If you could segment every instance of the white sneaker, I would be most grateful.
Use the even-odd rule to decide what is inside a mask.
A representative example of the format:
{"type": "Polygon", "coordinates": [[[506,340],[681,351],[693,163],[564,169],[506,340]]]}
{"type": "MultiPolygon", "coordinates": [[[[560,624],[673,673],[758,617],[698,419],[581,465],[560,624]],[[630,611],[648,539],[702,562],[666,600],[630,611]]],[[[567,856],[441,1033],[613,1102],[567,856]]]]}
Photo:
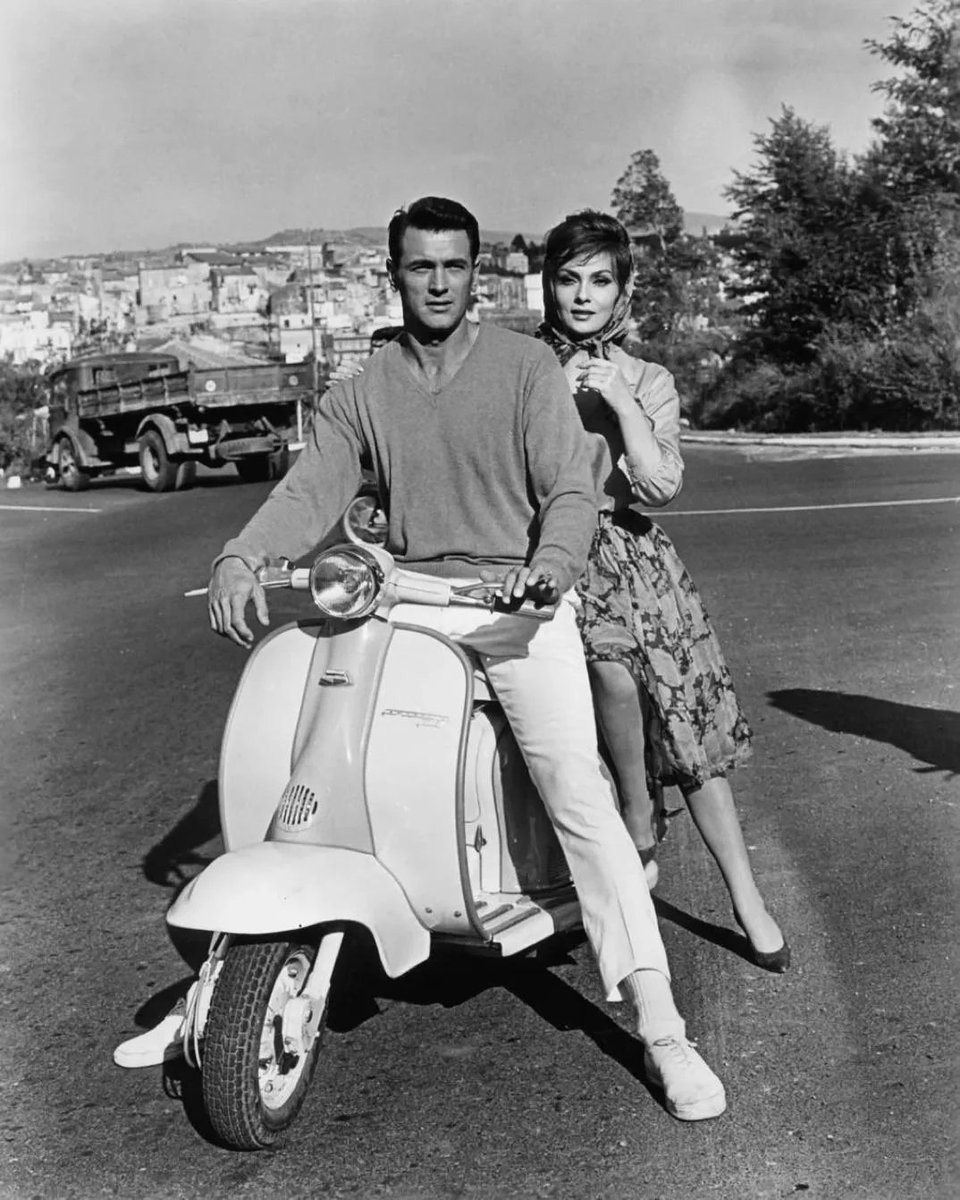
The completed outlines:
{"type": "Polygon", "coordinates": [[[185,1003],[182,998],[171,1012],[153,1028],[118,1045],[112,1055],[116,1065],[126,1068],[138,1068],[158,1065],[182,1056],[185,1007],[185,1003]]]}
{"type": "Polygon", "coordinates": [[[726,1110],[725,1090],[722,1083],[686,1038],[681,1036],[659,1038],[645,1047],[644,1066],[650,1081],[663,1090],[668,1111],[680,1120],[695,1121],[717,1117],[726,1110]]]}
{"type": "Polygon", "coordinates": [[[659,879],[659,869],[656,860],[652,860],[642,866],[649,891],[652,892],[657,886],[659,879]]]}

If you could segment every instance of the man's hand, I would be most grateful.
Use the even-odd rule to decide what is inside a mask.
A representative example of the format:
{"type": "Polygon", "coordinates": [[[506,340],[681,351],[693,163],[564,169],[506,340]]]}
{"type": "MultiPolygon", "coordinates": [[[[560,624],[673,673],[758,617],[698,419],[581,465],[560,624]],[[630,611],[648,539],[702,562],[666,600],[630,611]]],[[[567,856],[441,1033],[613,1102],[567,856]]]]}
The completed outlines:
{"type": "Polygon", "coordinates": [[[524,566],[510,569],[501,577],[491,571],[481,571],[481,578],[486,582],[500,582],[500,598],[505,603],[517,606],[527,597],[539,605],[552,605],[558,602],[561,594],[556,578],[542,568],[524,566]]]}
{"type": "Polygon", "coordinates": [[[247,564],[241,558],[229,557],[220,561],[214,569],[208,588],[208,611],[211,628],[217,633],[228,638],[242,648],[249,649],[255,636],[245,621],[245,611],[248,603],[252,598],[256,615],[261,625],[269,625],[269,614],[264,590],[247,564]]]}

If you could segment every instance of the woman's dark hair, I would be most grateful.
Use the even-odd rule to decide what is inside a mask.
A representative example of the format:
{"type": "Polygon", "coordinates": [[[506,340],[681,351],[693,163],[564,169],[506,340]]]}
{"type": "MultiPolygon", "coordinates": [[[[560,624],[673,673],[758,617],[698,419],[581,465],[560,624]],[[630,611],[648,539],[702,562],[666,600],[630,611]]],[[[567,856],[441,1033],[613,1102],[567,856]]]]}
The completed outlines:
{"type": "Polygon", "coordinates": [[[623,288],[629,279],[633,264],[633,259],[629,234],[621,222],[614,217],[591,209],[586,209],[569,215],[548,233],[545,243],[544,272],[552,279],[563,265],[575,259],[581,259],[605,252],[611,254],[619,287],[623,288]]]}
{"type": "Polygon", "coordinates": [[[402,241],[405,230],[410,227],[428,232],[463,231],[467,233],[470,246],[471,261],[475,263],[478,259],[480,239],[477,219],[459,202],[440,197],[429,196],[418,199],[405,208],[398,209],[393,216],[388,227],[388,241],[389,257],[395,265],[399,263],[402,251],[402,241]]]}

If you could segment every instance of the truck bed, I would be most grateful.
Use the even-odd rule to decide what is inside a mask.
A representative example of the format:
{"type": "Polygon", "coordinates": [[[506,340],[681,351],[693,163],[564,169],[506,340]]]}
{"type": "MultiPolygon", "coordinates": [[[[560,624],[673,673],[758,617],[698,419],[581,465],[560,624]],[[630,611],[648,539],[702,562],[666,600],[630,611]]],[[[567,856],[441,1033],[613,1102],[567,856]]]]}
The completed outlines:
{"type": "Polygon", "coordinates": [[[205,408],[231,408],[295,403],[298,399],[308,404],[312,397],[312,375],[310,367],[266,363],[261,366],[245,366],[191,370],[135,382],[110,384],[77,392],[78,415],[82,418],[103,418],[121,414],[161,410],[172,405],[192,403],[205,408]]]}
{"type": "Polygon", "coordinates": [[[188,402],[190,398],[189,375],[186,371],[134,382],[110,384],[77,392],[76,397],[78,415],[81,419],[108,417],[120,414],[156,410],[175,404],[188,402]]]}
{"type": "Polygon", "coordinates": [[[193,368],[190,373],[190,389],[195,403],[208,407],[235,407],[276,403],[291,403],[297,400],[309,401],[312,391],[312,373],[309,367],[292,367],[281,364],[265,364],[261,366],[245,366],[203,369],[193,368]]]}

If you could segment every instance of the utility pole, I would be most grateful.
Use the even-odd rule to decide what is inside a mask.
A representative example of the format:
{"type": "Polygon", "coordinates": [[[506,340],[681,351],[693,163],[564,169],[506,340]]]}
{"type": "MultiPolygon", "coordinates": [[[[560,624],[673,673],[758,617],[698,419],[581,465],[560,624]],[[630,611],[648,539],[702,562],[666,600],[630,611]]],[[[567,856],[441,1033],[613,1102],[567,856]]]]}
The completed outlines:
{"type": "Polygon", "coordinates": [[[312,254],[312,231],[308,231],[307,242],[308,270],[308,305],[311,329],[312,347],[312,356],[313,360],[312,367],[314,403],[318,400],[319,384],[316,323],[314,309],[314,296],[312,254]]]}

